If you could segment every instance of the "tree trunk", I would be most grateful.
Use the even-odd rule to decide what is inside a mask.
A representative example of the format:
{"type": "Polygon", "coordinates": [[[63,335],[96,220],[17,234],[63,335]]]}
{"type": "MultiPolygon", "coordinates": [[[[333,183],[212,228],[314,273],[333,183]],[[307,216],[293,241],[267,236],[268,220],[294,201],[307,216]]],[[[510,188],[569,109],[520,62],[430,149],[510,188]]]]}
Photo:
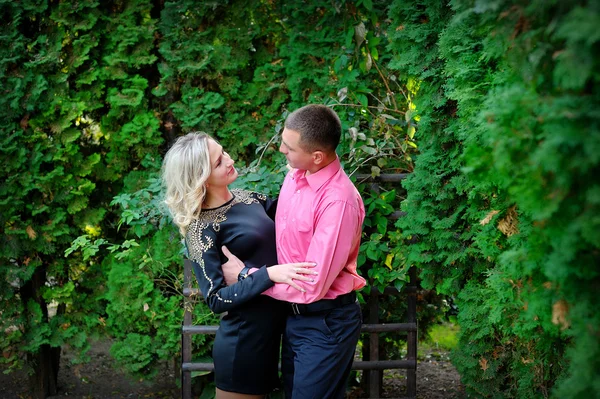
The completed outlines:
{"type": "MultiPolygon", "coordinates": [[[[57,382],[59,367],[61,348],[54,348],[47,344],[44,344],[35,352],[28,353],[27,358],[29,366],[33,369],[33,373],[30,377],[30,390],[33,399],[43,399],[57,393],[57,382]]],[[[39,304],[43,314],[42,322],[48,322],[48,310],[46,302],[40,294],[41,290],[45,283],[46,279],[46,266],[39,266],[35,271],[30,280],[25,283],[21,288],[21,299],[26,310],[29,301],[33,301],[39,304]]],[[[27,323],[27,328],[36,328],[30,320],[27,323]]],[[[26,315],[29,319],[30,315],[26,311],[26,315]]]]}
{"type": "Polygon", "coordinates": [[[46,344],[40,347],[37,352],[29,354],[27,358],[29,363],[34,370],[34,372],[30,377],[29,381],[32,398],[39,399],[44,399],[57,393],[57,381],[59,366],[61,347],[53,348],[46,344]]]}

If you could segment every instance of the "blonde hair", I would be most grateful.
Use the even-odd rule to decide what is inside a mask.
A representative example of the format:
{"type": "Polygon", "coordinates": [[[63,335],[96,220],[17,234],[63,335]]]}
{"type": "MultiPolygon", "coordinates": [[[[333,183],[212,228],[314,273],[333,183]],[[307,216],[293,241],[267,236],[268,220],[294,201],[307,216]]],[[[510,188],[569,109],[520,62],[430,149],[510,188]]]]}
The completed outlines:
{"type": "Polygon", "coordinates": [[[211,173],[210,155],[208,149],[208,140],[212,138],[203,132],[191,132],[184,136],[179,137],[166,154],[162,166],[162,180],[165,187],[165,203],[170,211],[175,223],[179,228],[180,233],[185,236],[187,226],[199,216],[206,193],[205,183],[211,173]]]}

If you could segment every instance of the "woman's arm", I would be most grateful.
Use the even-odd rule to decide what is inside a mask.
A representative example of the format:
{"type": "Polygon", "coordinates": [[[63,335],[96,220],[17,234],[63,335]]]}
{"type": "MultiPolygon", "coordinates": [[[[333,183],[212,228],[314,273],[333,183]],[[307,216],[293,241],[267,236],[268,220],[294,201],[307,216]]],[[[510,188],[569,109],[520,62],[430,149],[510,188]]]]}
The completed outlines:
{"type": "Polygon", "coordinates": [[[193,267],[199,287],[209,308],[215,313],[222,313],[235,308],[247,302],[251,299],[259,295],[274,284],[270,279],[265,266],[259,269],[247,278],[237,284],[230,286],[226,285],[221,266],[220,250],[217,245],[220,241],[217,233],[209,225],[202,228],[193,229],[187,234],[186,241],[190,259],[194,262],[193,267]]]}
{"type": "MultiPolygon", "coordinates": [[[[296,263],[274,265],[266,268],[269,279],[273,282],[286,284],[300,291],[305,291],[293,280],[309,281],[314,282],[314,277],[318,273],[311,269],[317,265],[313,262],[302,262],[296,263]]],[[[224,279],[227,285],[233,286],[238,284],[240,273],[246,266],[243,262],[230,252],[226,246],[222,246],[223,255],[229,260],[221,266],[224,279]]],[[[250,277],[255,273],[262,270],[264,267],[259,269],[251,268],[246,278],[250,277]]]]}

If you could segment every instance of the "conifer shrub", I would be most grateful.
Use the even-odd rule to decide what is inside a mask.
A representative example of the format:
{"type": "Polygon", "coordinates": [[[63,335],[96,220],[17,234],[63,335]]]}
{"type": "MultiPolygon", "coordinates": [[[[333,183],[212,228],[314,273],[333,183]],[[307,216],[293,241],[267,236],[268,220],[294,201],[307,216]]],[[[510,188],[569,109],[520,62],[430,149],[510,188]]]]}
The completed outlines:
{"type": "Polygon", "coordinates": [[[91,237],[108,239],[118,234],[111,227],[117,220],[108,203],[123,188],[123,177],[136,170],[140,173],[149,168],[163,139],[158,132],[158,122],[149,108],[148,76],[156,59],[149,51],[153,42],[153,21],[149,16],[152,3],[143,1],[130,3],[68,2],[53,3],[34,1],[0,3],[0,12],[3,16],[0,79],[5,94],[0,99],[2,178],[0,193],[0,220],[4,234],[0,243],[0,322],[6,335],[0,344],[4,356],[0,360],[12,369],[26,367],[31,377],[32,396],[39,399],[56,393],[61,347],[68,344],[78,352],[75,362],[86,361],[91,341],[107,332],[106,265],[83,251],[65,259],[64,254],[76,237],[85,232],[91,237]]]}
{"type": "MultiPolygon", "coordinates": [[[[164,152],[178,135],[201,129],[216,137],[236,160],[241,172],[237,185],[276,195],[285,172],[277,135],[288,112],[309,102],[325,103],[339,112],[344,132],[338,155],[364,196],[367,213],[358,269],[370,281],[364,296],[374,287],[405,286],[411,265],[419,269],[420,294],[419,328],[422,335],[440,316],[446,295],[456,301],[461,334],[452,358],[472,397],[598,397],[598,255],[599,251],[598,186],[598,4],[584,1],[487,2],[459,0],[449,3],[425,0],[367,1],[238,1],[220,2],[174,1],[42,2],[28,1],[0,3],[3,20],[0,51],[2,95],[0,151],[4,165],[0,190],[0,220],[4,232],[0,246],[0,322],[5,333],[0,361],[13,369],[24,366],[33,370],[35,398],[55,393],[61,346],[68,345],[79,350],[78,362],[85,361],[91,339],[107,335],[115,340],[111,352],[119,367],[133,375],[151,377],[160,363],[179,358],[179,328],[182,312],[182,242],[162,206],[158,173],[164,152]],[[386,173],[410,173],[401,185],[366,182],[356,176],[386,173]],[[400,206],[405,215],[395,220],[400,206]]],[[[402,299],[382,299],[381,321],[404,321],[402,299]]],[[[217,318],[200,302],[194,308],[197,323],[217,323],[217,318]]],[[[194,355],[208,357],[212,338],[195,337],[194,355]]],[[[395,357],[400,337],[383,335],[387,353],[395,357]]]]}
{"type": "Polygon", "coordinates": [[[598,120],[593,110],[598,107],[597,76],[592,70],[598,63],[598,35],[591,33],[598,20],[598,6],[592,2],[481,2],[457,1],[446,7],[436,2],[395,2],[389,9],[399,27],[389,33],[393,39],[390,47],[400,51],[389,66],[421,82],[415,101],[420,120],[418,131],[420,153],[415,162],[415,171],[405,183],[408,195],[403,207],[408,216],[399,222],[404,232],[417,240],[409,251],[409,261],[419,265],[425,285],[457,298],[461,336],[453,360],[470,395],[477,397],[598,397],[598,299],[593,294],[598,284],[598,206],[593,193],[598,189],[591,175],[598,170],[598,158],[589,151],[598,147],[598,120]]]}
{"type": "MultiPolygon", "coordinates": [[[[161,206],[158,172],[162,156],[174,138],[191,130],[204,130],[218,139],[237,160],[243,175],[238,183],[276,195],[285,170],[276,139],[287,112],[309,102],[327,103],[341,115],[345,133],[339,154],[349,173],[410,172],[415,148],[415,118],[410,112],[410,91],[387,68],[386,1],[339,2],[332,8],[317,2],[225,2],[169,1],[162,3],[139,0],[127,2],[3,2],[0,7],[3,16],[1,74],[5,95],[1,99],[3,176],[0,217],[5,234],[0,248],[1,322],[8,336],[1,344],[4,356],[0,360],[12,368],[29,367],[39,379],[34,384],[36,398],[55,393],[60,350],[64,344],[78,350],[77,362],[87,361],[86,352],[94,338],[109,336],[114,342],[111,352],[121,370],[140,377],[151,378],[160,363],[179,358],[179,325],[181,318],[182,244],[161,206]]],[[[400,288],[408,280],[397,228],[386,217],[400,202],[393,187],[387,186],[377,193],[365,193],[369,206],[369,261],[362,259],[361,272],[380,287],[390,284],[400,288]]],[[[194,342],[194,354],[200,358],[210,353],[210,337],[197,337],[194,342]]],[[[216,319],[201,302],[194,309],[197,323],[217,323],[216,319]]]]}

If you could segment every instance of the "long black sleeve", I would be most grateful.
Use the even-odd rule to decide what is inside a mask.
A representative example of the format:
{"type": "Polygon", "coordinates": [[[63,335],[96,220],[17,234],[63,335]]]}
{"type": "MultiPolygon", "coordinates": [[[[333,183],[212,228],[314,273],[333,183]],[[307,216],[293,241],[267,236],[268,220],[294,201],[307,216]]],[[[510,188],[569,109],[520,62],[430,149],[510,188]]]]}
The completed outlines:
{"type": "Polygon", "coordinates": [[[276,208],[275,203],[262,194],[244,190],[232,189],[233,199],[217,208],[203,209],[199,216],[186,229],[186,244],[189,259],[195,262],[194,271],[200,288],[209,307],[216,313],[232,310],[258,296],[273,285],[264,266],[269,266],[277,264],[274,221],[266,214],[276,208]],[[227,287],[221,265],[228,261],[221,250],[224,245],[247,266],[262,268],[242,281],[227,287]]]}
{"type": "Polygon", "coordinates": [[[204,228],[194,229],[188,234],[187,243],[190,258],[193,262],[193,269],[201,291],[210,309],[215,313],[223,313],[243,304],[260,294],[274,284],[269,278],[266,267],[261,268],[243,280],[230,286],[226,286],[221,266],[222,262],[220,241],[217,233],[208,225],[204,226],[204,228]]]}

